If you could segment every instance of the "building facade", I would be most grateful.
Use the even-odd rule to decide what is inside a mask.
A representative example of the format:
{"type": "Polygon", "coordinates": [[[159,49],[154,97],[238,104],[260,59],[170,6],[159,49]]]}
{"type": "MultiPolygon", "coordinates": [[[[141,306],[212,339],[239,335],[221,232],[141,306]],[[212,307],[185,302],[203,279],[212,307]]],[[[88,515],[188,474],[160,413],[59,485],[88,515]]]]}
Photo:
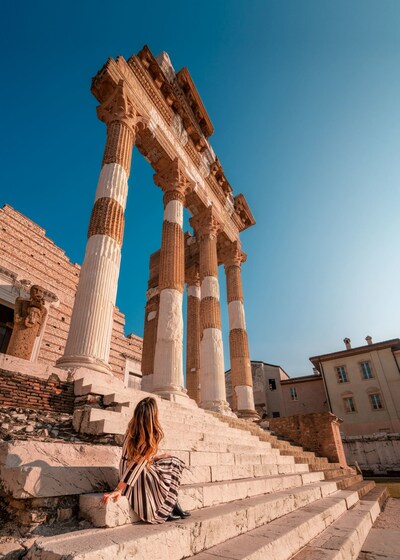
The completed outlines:
{"type": "MultiPolygon", "coordinates": [[[[264,419],[330,411],[328,405],[322,378],[320,374],[291,378],[280,366],[258,361],[251,361],[254,397],[256,409],[259,415],[264,419]]],[[[227,394],[229,402],[232,397],[232,391],[230,377],[230,369],[226,373],[227,394]]]]}
{"type": "Polygon", "coordinates": [[[394,339],[376,343],[368,336],[366,345],[352,349],[350,339],[344,339],[346,350],[313,357],[309,359],[322,375],[324,382],[331,412],[343,419],[341,430],[346,436],[363,435],[378,433],[400,432],[400,339],[394,339]]]}
{"type": "MultiPolygon", "coordinates": [[[[6,353],[10,340],[14,316],[14,308],[17,297],[28,298],[30,287],[38,285],[44,288],[44,297],[47,313],[41,333],[37,338],[30,360],[39,363],[53,365],[64,353],[80,271],[80,265],[71,263],[63,250],[56,246],[54,242],[47,237],[44,229],[8,205],[4,205],[0,210],[0,353],[6,353]]],[[[110,347],[110,364],[113,375],[125,380],[126,385],[135,386],[140,370],[142,351],[142,339],[134,334],[124,335],[125,315],[115,307],[113,317],[112,337],[110,347]]]]}

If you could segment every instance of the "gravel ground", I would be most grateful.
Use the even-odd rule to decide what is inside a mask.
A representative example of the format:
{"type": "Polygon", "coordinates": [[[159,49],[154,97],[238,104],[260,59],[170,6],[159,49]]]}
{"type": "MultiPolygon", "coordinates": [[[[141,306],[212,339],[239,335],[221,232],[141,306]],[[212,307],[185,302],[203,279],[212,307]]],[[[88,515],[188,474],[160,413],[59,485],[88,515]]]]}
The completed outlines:
{"type": "MultiPolygon", "coordinates": [[[[400,499],[389,498],[386,503],[384,511],[380,514],[374,525],[374,528],[389,529],[398,530],[400,535],[400,499]]],[[[399,552],[400,555],[400,549],[399,552]]]]}

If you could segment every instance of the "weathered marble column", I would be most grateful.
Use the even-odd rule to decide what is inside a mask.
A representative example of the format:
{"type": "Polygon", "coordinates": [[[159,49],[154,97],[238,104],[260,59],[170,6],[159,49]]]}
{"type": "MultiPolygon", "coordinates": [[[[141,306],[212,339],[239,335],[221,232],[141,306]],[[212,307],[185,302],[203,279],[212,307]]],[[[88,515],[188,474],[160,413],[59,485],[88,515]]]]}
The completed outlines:
{"type": "Polygon", "coordinates": [[[88,239],[84,261],[81,269],[64,356],[58,360],[57,365],[64,368],[84,366],[107,374],[111,371],[108,363],[119,272],[124,225],[124,212],[126,203],[132,150],[135,138],[136,114],[127,96],[124,83],[121,81],[107,100],[97,108],[98,118],[107,124],[107,138],[103,161],[88,231],[88,239]]]}
{"type": "Polygon", "coordinates": [[[160,255],[159,276],[159,287],[160,297],[156,347],[155,351],[153,381],[153,392],[170,398],[180,396],[187,396],[184,386],[183,371],[183,327],[182,304],[184,285],[184,236],[182,228],[183,224],[183,210],[186,203],[185,193],[188,186],[188,182],[183,173],[180,162],[176,159],[162,172],[154,176],[155,183],[164,190],[164,217],[160,255]]]}
{"type": "Polygon", "coordinates": [[[143,391],[151,392],[153,388],[153,380],[154,362],[157,332],[159,309],[159,302],[160,300],[158,287],[156,288],[151,288],[146,292],[147,301],[145,309],[144,330],[141,368],[142,374],[142,380],[141,387],[143,391]]]}
{"type": "Polygon", "coordinates": [[[189,220],[199,239],[200,278],[201,286],[200,321],[201,338],[200,345],[200,407],[226,414],[232,414],[226,399],[226,393],[224,369],[224,360],[219,295],[217,245],[217,235],[220,225],[214,214],[211,206],[189,220]]]}
{"type": "Polygon", "coordinates": [[[246,256],[241,250],[239,242],[235,242],[224,248],[220,255],[225,265],[230,334],[229,332],[233,410],[241,417],[258,419],[259,417],[255,409],[251,367],[243,301],[241,270],[241,263],[246,260],[246,256]]]}
{"type": "Polygon", "coordinates": [[[200,375],[200,302],[201,294],[199,269],[198,265],[192,265],[186,272],[187,296],[187,313],[186,336],[187,340],[186,347],[186,386],[189,397],[193,399],[198,403],[200,402],[200,389],[199,391],[200,375]]]}

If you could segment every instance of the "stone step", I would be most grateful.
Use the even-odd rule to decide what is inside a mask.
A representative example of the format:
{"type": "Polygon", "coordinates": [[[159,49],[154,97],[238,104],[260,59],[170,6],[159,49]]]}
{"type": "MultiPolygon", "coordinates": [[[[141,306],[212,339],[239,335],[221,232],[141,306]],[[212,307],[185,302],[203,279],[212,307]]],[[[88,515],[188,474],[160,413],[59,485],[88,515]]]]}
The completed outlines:
{"type": "MultiPolygon", "coordinates": [[[[321,482],[323,478],[322,473],[303,473],[305,474],[271,476],[265,477],[243,479],[234,481],[218,482],[186,485],[180,487],[179,500],[183,509],[191,511],[249,498],[264,494],[269,494],[285,490],[298,488],[311,483],[320,483],[326,493],[329,489],[332,494],[336,489],[336,484],[321,482]]],[[[109,502],[106,506],[101,502],[102,494],[86,494],[80,496],[80,516],[88,520],[94,527],[111,527],[131,523],[136,518],[125,497],[121,497],[117,503],[109,502]]]]}
{"type": "MultiPolygon", "coordinates": [[[[214,560],[218,559],[243,560],[260,560],[266,558],[270,558],[274,560],[286,560],[298,558],[297,553],[312,539],[324,534],[333,525],[349,513],[348,508],[354,506],[358,494],[340,491],[333,496],[326,498],[273,521],[268,524],[216,546],[200,554],[194,556],[194,560],[214,560]]],[[[321,560],[329,557],[321,556],[311,557],[315,560],[321,560]]],[[[301,560],[311,560],[308,556],[304,556],[301,560]]],[[[347,556],[342,556],[340,560],[347,560],[347,556]]]]}
{"type": "Polygon", "coordinates": [[[353,491],[357,491],[359,496],[360,500],[362,499],[370,492],[375,488],[375,482],[373,481],[366,481],[362,480],[362,481],[352,484],[346,489],[353,491]]]}
{"type": "Polygon", "coordinates": [[[336,483],[338,487],[338,488],[343,490],[348,488],[354,484],[355,484],[364,480],[363,479],[362,475],[353,475],[347,476],[345,475],[343,476],[331,479],[331,481],[336,483]]]}
{"type": "Polygon", "coordinates": [[[361,500],[354,508],[344,514],[321,534],[313,540],[294,557],[293,560],[355,560],[358,556],[372,526],[381,511],[377,501],[365,501],[361,500]]]}
{"type": "Polygon", "coordinates": [[[328,469],[324,470],[326,480],[334,479],[338,478],[342,476],[350,476],[354,474],[354,470],[350,468],[346,469],[341,468],[337,468],[335,469],[328,469]]]}
{"type": "MultiPolygon", "coordinates": [[[[118,560],[128,558],[139,560],[179,560],[196,554],[272,521],[277,518],[288,514],[300,508],[316,502],[330,493],[332,487],[331,483],[320,483],[308,485],[291,491],[284,491],[194,511],[192,516],[182,521],[160,525],[133,524],[107,529],[89,529],[37,540],[26,556],[26,560],[104,560],[109,559],[118,560]]],[[[346,499],[340,496],[337,500],[343,512],[346,507],[346,499]]]]}
{"type": "MultiPolygon", "coordinates": [[[[0,443],[0,476],[6,493],[17,499],[24,499],[36,497],[51,497],[103,491],[113,487],[118,482],[117,473],[121,452],[119,446],[52,442],[21,442],[0,443]]],[[[183,481],[189,484],[214,481],[233,480],[244,478],[308,472],[308,465],[296,465],[291,457],[275,457],[267,454],[259,455],[224,453],[214,453],[206,451],[182,451],[162,449],[170,454],[180,457],[190,468],[183,471],[183,481]]]]}

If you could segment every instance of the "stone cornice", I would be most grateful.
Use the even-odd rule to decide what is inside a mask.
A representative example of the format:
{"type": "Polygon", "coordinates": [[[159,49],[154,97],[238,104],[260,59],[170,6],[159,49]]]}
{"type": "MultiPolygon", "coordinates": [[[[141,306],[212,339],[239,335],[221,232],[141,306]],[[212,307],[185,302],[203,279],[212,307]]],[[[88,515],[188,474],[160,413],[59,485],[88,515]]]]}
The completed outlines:
{"type": "Polygon", "coordinates": [[[100,120],[104,122],[107,126],[116,121],[119,121],[124,123],[133,131],[137,122],[137,115],[132,102],[129,98],[127,92],[127,88],[123,80],[120,80],[115,88],[107,99],[97,107],[97,115],[100,120]]]}
{"type": "Polygon", "coordinates": [[[234,206],[235,212],[233,216],[239,231],[242,231],[255,224],[256,223],[245,198],[243,194],[238,194],[234,199],[234,206]]]}

